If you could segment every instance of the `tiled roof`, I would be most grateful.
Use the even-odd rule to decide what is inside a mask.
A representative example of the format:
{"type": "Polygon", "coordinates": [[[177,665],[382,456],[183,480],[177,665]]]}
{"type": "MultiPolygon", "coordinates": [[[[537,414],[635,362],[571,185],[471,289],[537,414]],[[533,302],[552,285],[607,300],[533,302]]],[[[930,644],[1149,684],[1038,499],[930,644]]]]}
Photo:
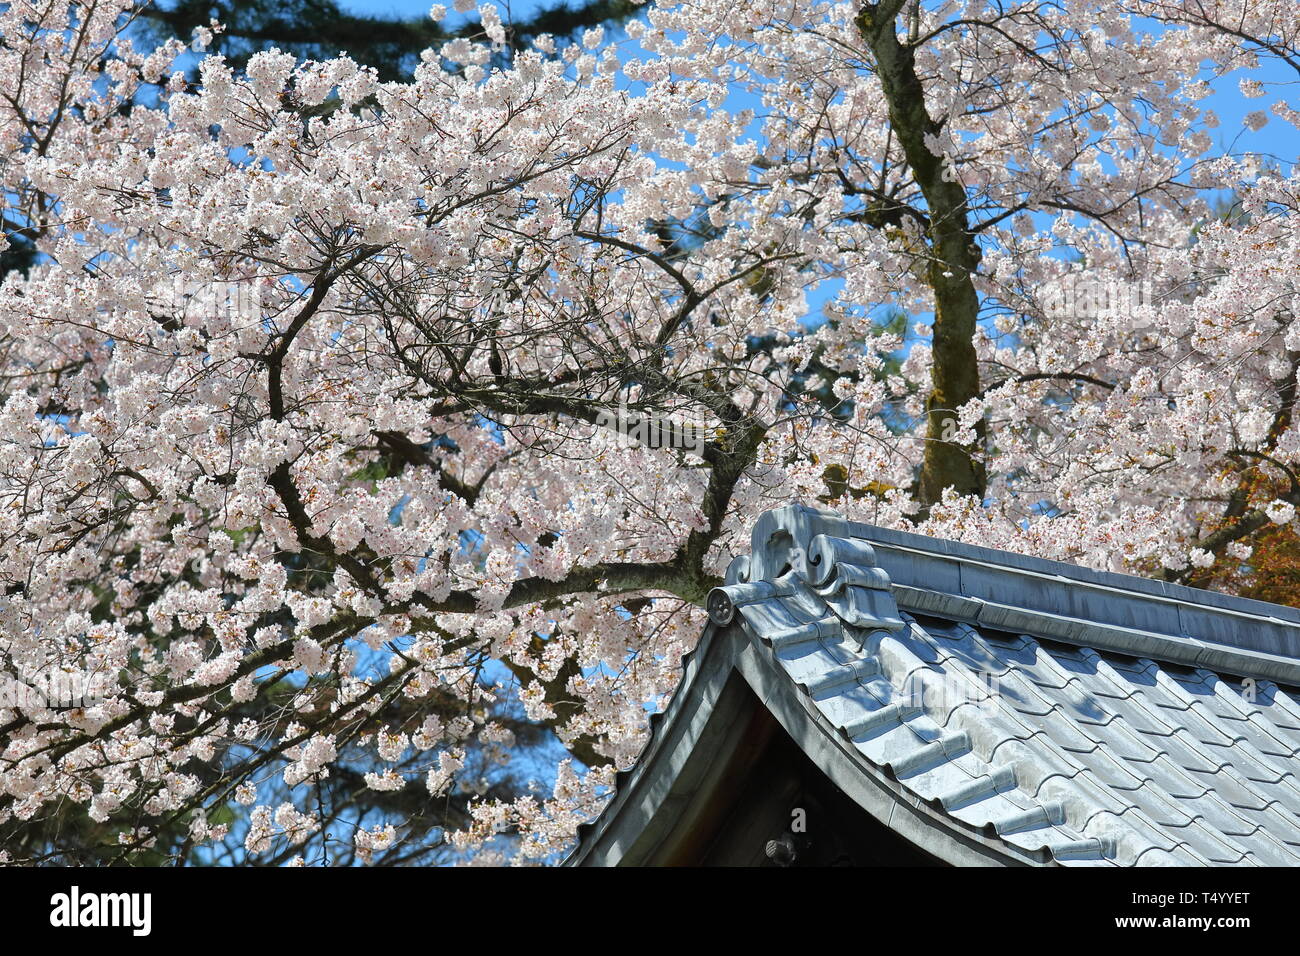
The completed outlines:
{"type": "MultiPolygon", "coordinates": [[[[1295,610],[1127,576],[1105,573],[851,523],[832,513],[794,506],[765,513],[755,526],[751,554],[732,563],[725,585],[709,595],[711,624],[697,654],[753,657],[747,675],[760,665],[782,678],[761,688],[767,706],[803,712],[854,761],[858,772],[930,814],[928,826],[1016,861],[1081,865],[1291,865],[1300,863],[1300,688],[1300,615],[1295,610]],[[740,632],[730,643],[711,634],[740,632]]],[[[665,785],[650,777],[681,772],[681,755],[650,758],[688,704],[677,699],[657,726],[643,762],[619,778],[620,793],[600,820],[586,830],[572,859],[581,862],[635,796],[643,819],[665,785]]],[[[957,863],[967,859],[935,837],[928,849],[957,863]]],[[[701,695],[701,680],[686,679],[678,695],[701,695]]]]}

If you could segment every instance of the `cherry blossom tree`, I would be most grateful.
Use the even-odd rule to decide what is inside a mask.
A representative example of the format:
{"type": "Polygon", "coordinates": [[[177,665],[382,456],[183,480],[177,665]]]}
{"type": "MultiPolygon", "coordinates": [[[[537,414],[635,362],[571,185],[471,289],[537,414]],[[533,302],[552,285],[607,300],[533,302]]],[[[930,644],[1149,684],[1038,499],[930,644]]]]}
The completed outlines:
{"type": "Polygon", "coordinates": [[[1290,524],[1299,505],[1296,373],[1296,171],[1216,143],[1208,95],[1228,82],[1262,103],[1248,125],[1298,123],[1272,82],[1300,61],[1288,3],[787,3],[708,0],[653,6],[614,44],[597,28],[562,49],[545,36],[511,55],[498,9],[479,7],[481,31],[426,52],[409,80],[390,83],[346,57],[307,63],[273,49],[236,71],[214,55],[187,81],[181,41],[136,50],[128,1],[10,4],[0,15],[0,127],[6,242],[31,248],[33,261],[0,284],[4,385],[0,419],[0,844],[7,858],[412,862],[433,845],[464,859],[554,860],[645,740],[647,708],[665,700],[704,621],[700,608],[763,509],[793,500],[830,505],[852,518],[1116,569],[1249,586],[1253,541],[1290,524]],[[500,776],[544,727],[568,752],[544,752],[544,786],[500,776]],[[79,857],[59,843],[65,820],[81,821],[79,857]],[[456,805],[434,825],[412,805],[456,805]]]}

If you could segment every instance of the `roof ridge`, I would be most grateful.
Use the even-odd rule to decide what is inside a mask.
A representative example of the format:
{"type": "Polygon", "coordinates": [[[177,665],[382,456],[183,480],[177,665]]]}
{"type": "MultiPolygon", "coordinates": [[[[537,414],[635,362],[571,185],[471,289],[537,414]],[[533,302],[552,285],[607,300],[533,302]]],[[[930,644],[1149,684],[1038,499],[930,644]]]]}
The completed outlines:
{"type": "Polygon", "coordinates": [[[1138,592],[1150,596],[1258,616],[1272,617],[1300,625],[1300,609],[1264,601],[1123,572],[1104,571],[1065,561],[1026,555],[1015,552],[878,526],[849,520],[848,524],[854,536],[891,548],[910,548],[955,559],[993,564],[1010,569],[1065,578],[1069,581],[1138,592]]]}
{"type": "Polygon", "coordinates": [[[850,521],[837,512],[795,504],[765,511],[753,526],[750,555],[735,558],[727,570],[725,590],[737,599],[761,583],[776,585],[788,573],[806,581],[850,624],[855,613],[893,624],[900,608],[973,620],[998,629],[1023,631],[1058,640],[1182,664],[1296,683],[1300,673],[1300,609],[1145,578],[850,521]],[[838,587],[848,600],[832,600],[829,593],[838,587]]]}

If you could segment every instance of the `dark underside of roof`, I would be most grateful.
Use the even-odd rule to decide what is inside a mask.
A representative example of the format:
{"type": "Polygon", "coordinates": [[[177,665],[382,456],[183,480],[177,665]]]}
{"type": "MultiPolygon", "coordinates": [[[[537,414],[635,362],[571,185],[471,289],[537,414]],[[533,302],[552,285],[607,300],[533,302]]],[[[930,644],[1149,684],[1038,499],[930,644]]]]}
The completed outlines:
{"type": "Polygon", "coordinates": [[[795,507],[766,513],[755,527],[752,554],[737,561],[710,600],[711,622],[684,666],[683,680],[635,767],[621,775],[611,804],[582,834],[570,864],[629,865],[754,861],[795,798],[814,802],[836,825],[838,848],[820,862],[887,863],[943,862],[960,865],[1294,865],[1300,862],[1300,706],[1289,689],[1300,683],[1300,614],[1291,609],[863,526],[824,512],[795,507]]]}

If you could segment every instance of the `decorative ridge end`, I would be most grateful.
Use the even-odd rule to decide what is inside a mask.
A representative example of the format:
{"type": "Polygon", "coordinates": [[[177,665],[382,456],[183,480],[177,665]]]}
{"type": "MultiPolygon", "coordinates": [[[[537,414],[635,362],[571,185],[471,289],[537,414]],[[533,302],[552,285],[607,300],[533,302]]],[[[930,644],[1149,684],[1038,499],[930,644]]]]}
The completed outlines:
{"type": "Polygon", "coordinates": [[[752,582],[762,580],[772,581],[796,567],[800,557],[807,554],[814,538],[820,535],[842,538],[851,538],[850,523],[836,512],[795,504],[765,511],[756,521],[751,534],[751,551],[746,569],[746,580],[752,582]]]}
{"type": "Polygon", "coordinates": [[[735,558],[727,568],[724,587],[714,589],[708,597],[707,608],[711,619],[721,627],[731,622],[738,606],[771,596],[767,591],[781,577],[785,586],[797,581],[811,590],[846,624],[869,629],[901,630],[904,626],[893,596],[889,575],[877,565],[874,548],[864,540],[853,537],[851,524],[839,513],[796,504],[770,510],[758,517],[751,534],[752,554],[735,558]]]}

